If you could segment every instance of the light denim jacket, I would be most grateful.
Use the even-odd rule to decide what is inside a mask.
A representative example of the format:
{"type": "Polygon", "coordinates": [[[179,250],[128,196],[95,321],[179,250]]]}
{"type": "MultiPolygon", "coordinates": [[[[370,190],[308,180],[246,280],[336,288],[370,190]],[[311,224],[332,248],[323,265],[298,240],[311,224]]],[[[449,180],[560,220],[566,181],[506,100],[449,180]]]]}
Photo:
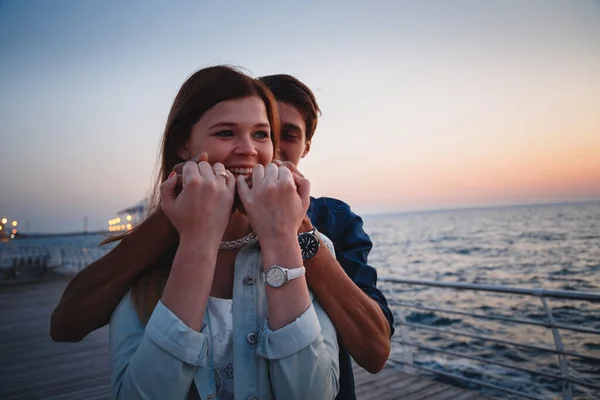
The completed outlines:
{"type": "MultiPolygon", "coordinates": [[[[242,248],[235,261],[233,300],[233,323],[234,393],[235,399],[334,399],[339,389],[339,372],[338,345],[335,329],[330,319],[311,293],[312,302],[308,309],[293,322],[275,332],[268,328],[265,284],[261,268],[261,253],[255,241],[242,248]]],[[[202,400],[218,399],[220,392],[220,378],[212,363],[210,320],[206,311],[202,332],[193,331],[159,301],[146,326],[140,322],[128,293],[116,308],[110,320],[110,362],[113,399],[187,399],[193,383],[202,400]]],[[[322,239],[333,253],[333,244],[322,234],[322,239]]]]}

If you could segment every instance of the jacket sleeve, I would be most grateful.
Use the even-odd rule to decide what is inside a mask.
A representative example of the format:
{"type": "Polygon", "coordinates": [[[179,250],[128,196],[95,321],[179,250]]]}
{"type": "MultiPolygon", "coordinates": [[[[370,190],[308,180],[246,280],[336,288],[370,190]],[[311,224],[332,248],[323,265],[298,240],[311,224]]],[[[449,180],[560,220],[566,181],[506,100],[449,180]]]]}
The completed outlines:
{"type": "Polygon", "coordinates": [[[120,301],[111,318],[109,333],[110,370],[113,399],[147,399],[186,398],[193,380],[197,367],[206,365],[208,358],[208,336],[205,331],[197,332],[187,326],[160,301],[145,327],[139,320],[129,294],[120,301]]]}
{"type": "Polygon", "coordinates": [[[334,399],[339,390],[339,376],[338,345],[335,330],[331,321],[323,309],[315,300],[303,314],[290,324],[276,331],[271,331],[266,323],[259,337],[258,355],[268,359],[270,363],[270,375],[273,394],[276,399],[334,399]]]}
{"type": "MultiPolygon", "coordinates": [[[[266,321],[259,337],[258,355],[268,359],[270,363],[270,375],[273,394],[276,399],[302,400],[307,399],[334,399],[339,391],[339,349],[336,332],[333,323],[318,302],[313,298],[312,302],[308,309],[293,322],[286,326],[275,331],[271,331],[266,321]]],[[[333,252],[333,246],[327,238],[322,236],[324,242],[333,252]]]]}

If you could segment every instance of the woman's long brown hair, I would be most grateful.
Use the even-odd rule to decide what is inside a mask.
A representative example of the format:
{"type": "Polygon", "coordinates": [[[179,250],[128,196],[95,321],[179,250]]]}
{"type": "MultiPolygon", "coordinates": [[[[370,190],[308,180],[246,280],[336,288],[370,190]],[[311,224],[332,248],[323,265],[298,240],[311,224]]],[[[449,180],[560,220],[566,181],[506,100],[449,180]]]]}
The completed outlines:
{"type": "MultiPolygon", "coordinates": [[[[214,66],[197,71],[184,82],[175,99],[169,113],[162,140],[160,159],[160,167],[157,174],[150,206],[151,212],[155,212],[160,205],[160,185],[168,176],[176,164],[183,162],[178,153],[190,137],[192,128],[204,113],[220,102],[252,96],[258,96],[264,101],[271,130],[271,135],[275,155],[278,148],[279,134],[279,122],[275,99],[269,90],[263,83],[244,74],[235,68],[227,66],[214,66]]],[[[138,280],[132,288],[132,299],[139,317],[143,324],[147,322],[160,298],[169,275],[177,247],[164,253],[138,280]]],[[[124,235],[109,238],[106,242],[112,242],[122,239],[124,235]]]]}

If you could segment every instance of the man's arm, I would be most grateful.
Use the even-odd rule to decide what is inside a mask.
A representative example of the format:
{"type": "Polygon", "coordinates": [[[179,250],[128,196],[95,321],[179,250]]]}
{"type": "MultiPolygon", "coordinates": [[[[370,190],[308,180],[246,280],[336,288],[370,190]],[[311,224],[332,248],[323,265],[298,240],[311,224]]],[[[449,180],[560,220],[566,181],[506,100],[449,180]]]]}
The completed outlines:
{"type": "Polygon", "coordinates": [[[121,241],[114,249],[79,272],[68,284],[58,305],[51,315],[50,337],[57,342],[79,342],[93,331],[108,324],[111,314],[125,294],[129,291],[141,273],[149,267],[163,254],[177,244],[178,234],[162,210],[158,210],[125,237],[121,241]]]}
{"type": "MultiPolygon", "coordinates": [[[[344,204],[347,209],[338,209],[335,218],[332,210],[325,210],[329,216],[326,225],[335,223],[335,226],[321,227],[328,230],[324,232],[335,243],[337,258],[323,246],[312,259],[305,261],[307,283],[333,322],[342,342],[359,365],[371,373],[377,373],[384,367],[390,353],[393,327],[393,317],[382,294],[375,288],[376,280],[376,270],[366,264],[366,257],[371,246],[368,236],[362,229],[362,220],[357,216],[344,204]],[[346,264],[342,267],[338,260],[346,264]]],[[[312,229],[311,221],[306,218],[299,231],[304,232],[312,229]]],[[[318,215],[314,215],[313,222],[320,219],[318,215]]]]}

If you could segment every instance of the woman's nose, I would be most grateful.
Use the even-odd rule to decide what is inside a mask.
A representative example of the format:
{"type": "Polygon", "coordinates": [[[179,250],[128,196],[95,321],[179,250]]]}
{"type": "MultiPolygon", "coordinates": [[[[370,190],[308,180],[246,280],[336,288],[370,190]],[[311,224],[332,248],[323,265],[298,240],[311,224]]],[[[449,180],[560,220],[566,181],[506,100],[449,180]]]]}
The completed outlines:
{"type": "Polygon", "coordinates": [[[236,148],[236,152],[239,154],[252,155],[256,155],[257,153],[256,148],[253,141],[251,137],[247,136],[246,136],[239,138],[236,148]]]}

